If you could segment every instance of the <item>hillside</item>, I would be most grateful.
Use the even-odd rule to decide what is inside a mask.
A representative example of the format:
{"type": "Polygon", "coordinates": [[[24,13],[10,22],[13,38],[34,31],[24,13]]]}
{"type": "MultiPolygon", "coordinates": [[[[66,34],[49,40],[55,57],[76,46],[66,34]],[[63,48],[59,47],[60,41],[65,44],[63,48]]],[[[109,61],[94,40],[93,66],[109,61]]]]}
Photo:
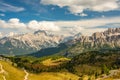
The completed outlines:
{"type": "Polygon", "coordinates": [[[53,47],[42,49],[36,52],[30,54],[24,55],[22,56],[28,56],[41,57],[46,56],[55,55],[55,53],[59,53],[59,52],[64,50],[68,48],[68,46],[66,44],[62,43],[60,43],[57,47],[53,47]]]}
{"type": "MultiPolygon", "coordinates": [[[[111,51],[113,50],[109,51],[102,53],[104,52],[95,51],[91,51],[83,53],[72,58],[70,62],[67,64],[67,68],[69,71],[82,77],[82,76],[87,75],[94,75],[96,79],[97,78],[98,78],[103,74],[108,75],[111,73],[108,71],[115,69],[120,69],[120,50],[116,51],[118,50],[115,50],[111,51]]],[[[112,77],[113,76],[115,78],[114,76],[119,74],[115,74],[113,73],[114,75],[107,77],[106,78],[112,77]]],[[[120,77],[119,75],[118,77],[115,77],[119,79],[120,77]]],[[[102,78],[104,77],[103,75],[102,78]]]]}
{"type": "MultiPolygon", "coordinates": [[[[97,51],[90,51],[82,53],[70,59],[71,58],[66,58],[62,56],[55,56],[57,55],[44,57],[39,58],[28,56],[29,57],[24,56],[16,57],[4,57],[3,55],[3,60],[7,60],[7,62],[5,61],[0,61],[0,62],[3,66],[4,71],[9,72],[9,70],[14,70],[18,72],[15,73],[20,73],[22,77],[20,79],[24,78],[26,74],[27,76],[28,74],[28,78],[32,80],[36,80],[40,79],[47,80],[51,79],[58,80],[94,80],[109,80],[120,79],[120,75],[119,77],[120,71],[120,50],[109,50],[105,52],[97,51]],[[6,68],[4,68],[4,64],[6,67],[6,68]],[[26,70],[21,70],[24,68],[26,70]],[[8,62],[8,61],[12,61],[13,62],[8,62]],[[8,67],[9,65],[9,68],[7,68],[8,67]]],[[[1,78],[3,78],[3,76],[6,76],[7,79],[7,75],[3,73],[1,73],[1,78]]],[[[9,75],[10,74],[14,74],[14,72],[10,71],[9,75]]],[[[14,79],[15,78],[11,79],[14,80],[14,79]]],[[[19,80],[18,78],[17,80],[19,80]]]]}
{"type": "MultiPolygon", "coordinates": [[[[43,79],[41,80],[65,80],[63,79],[68,80],[78,80],[79,77],[71,73],[65,72],[55,72],[57,73],[51,72],[45,72],[37,74],[30,73],[29,72],[27,77],[28,79],[27,80],[39,80],[43,79]]],[[[0,61],[0,63],[3,68],[5,72],[0,72],[0,80],[26,80],[25,76],[27,75],[26,71],[23,70],[12,66],[10,62],[2,61],[0,61]]]]}

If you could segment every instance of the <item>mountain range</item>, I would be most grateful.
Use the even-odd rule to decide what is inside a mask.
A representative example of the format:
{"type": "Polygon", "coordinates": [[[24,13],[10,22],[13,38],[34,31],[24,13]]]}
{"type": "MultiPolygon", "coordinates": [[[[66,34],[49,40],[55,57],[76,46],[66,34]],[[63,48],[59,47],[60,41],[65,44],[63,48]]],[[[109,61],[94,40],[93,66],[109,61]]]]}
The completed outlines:
{"type": "Polygon", "coordinates": [[[106,30],[107,31],[93,33],[91,36],[85,36],[80,33],[79,33],[74,36],[64,37],[60,35],[56,35],[50,34],[44,31],[40,30],[36,31],[33,33],[28,33],[19,35],[19,34],[6,37],[0,39],[0,54],[15,55],[21,55],[28,54],[33,55],[37,57],[49,55],[58,53],[56,54],[67,56],[71,56],[79,54],[86,51],[96,50],[100,50],[105,51],[105,49],[119,49],[120,47],[120,28],[110,28],[106,30]]]}
{"type": "MultiPolygon", "coordinates": [[[[1,69],[2,69],[8,73],[7,75],[3,73],[0,74],[0,79],[2,79],[1,75],[2,77],[3,75],[6,79],[10,79],[9,78],[13,80],[26,78],[27,75],[27,79],[35,80],[40,79],[43,77],[44,80],[51,79],[55,80],[58,78],[62,80],[64,79],[67,80],[115,80],[120,79],[120,32],[120,28],[110,28],[107,30],[102,32],[98,32],[94,33],[90,36],[84,36],[80,33],[79,33],[74,36],[67,37],[59,36],[59,38],[57,38],[56,42],[55,39],[54,38],[58,37],[58,36],[52,35],[49,34],[44,31],[37,31],[33,33],[29,33],[20,35],[16,35],[2,38],[0,41],[5,40],[6,40],[5,44],[3,46],[5,50],[6,48],[4,47],[6,43],[7,48],[8,47],[15,46],[10,44],[15,42],[18,44],[14,47],[21,46],[18,49],[13,47],[12,51],[15,50],[17,54],[18,50],[22,50],[21,48],[22,46],[25,51],[23,55],[22,54],[18,54],[23,56],[8,56],[0,55],[0,63],[1,69]],[[39,44],[42,43],[41,40],[47,41],[47,42],[51,41],[51,43],[49,43],[50,47],[46,43],[46,47],[41,47],[41,49],[38,49],[36,47],[31,46],[31,44],[27,42],[31,42],[28,40],[34,41],[34,40],[39,40],[38,44],[35,41],[36,45],[41,45],[39,44]],[[30,51],[30,47],[32,52],[32,48],[36,48],[36,52],[31,53],[25,53],[26,51],[30,51]],[[21,76],[13,77],[15,72],[22,75],[22,78],[21,76]],[[20,40],[22,44],[22,40],[24,41],[25,39],[25,43],[20,46],[19,42],[20,40]],[[57,42],[52,46],[51,44],[57,42]],[[51,75],[55,75],[51,77],[50,78],[51,75]],[[27,49],[25,48],[29,48],[29,50],[27,49]],[[60,74],[59,78],[58,74],[60,74]],[[20,37],[19,39],[17,38],[20,37]],[[8,76],[11,75],[13,76],[8,76]],[[65,75],[63,76],[60,75],[65,75]],[[63,77],[66,76],[68,77],[63,77]]],[[[45,44],[43,42],[42,46],[45,44]]]]}
{"type": "Polygon", "coordinates": [[[69,45],[73,45],[70,47],[68,47],[70,48],[66,50],[66,51],[69,57],[71,54],[71,56],[76,54],[76,55],[83,52],[87,51],[96,50],[100,50],[105,51],[107,49],[120,49],[120,28],[109,28],[109,29],[103,32],[98,32],[94,33],[90,36],[82,36],[79,38],[77,38],[66,43],[69,45]]]}
{"type": "Polygon", "coordinates": [[[110,28],[105,31],[103,32],[98,32],[94,33],[90,36],[84,36],[81,34],[80,36],[80,33],[76,35],[79,35],[79,37],[74,37],[74,40],[73,38],[66,42],[61,44],[57,47],[51,48],[47,48],[39,51],[35,53],[30,54],[31,56],[40,57],[44,55],[44,54],[49,55],[54,54],[61,55],[67,57],[65,56],[70,57],[72,57],[81,53],[89,51],[95,51],[93,50],[98,51],[96,50],[104,52],[105,51],[112,49],[118,49],[116,50],[120,49],[120,28],[110,28]],[[51,52],[50,53],[50,54],[47,53],[51,52]]]}
{"type": "Polygon", "coordinates": [[[39,30],[40,31],[33,32],[35,33],[30,33],[22,34],[14,35],[6,37],[1,38],[0,41],[0,54],[14,55],[18,55],[27,54],[31,53],[44,48],[53,47],[57,46],[61,41],[63,38],[64,37],[60,36],[49,34],[47,32],[39,30]]]}

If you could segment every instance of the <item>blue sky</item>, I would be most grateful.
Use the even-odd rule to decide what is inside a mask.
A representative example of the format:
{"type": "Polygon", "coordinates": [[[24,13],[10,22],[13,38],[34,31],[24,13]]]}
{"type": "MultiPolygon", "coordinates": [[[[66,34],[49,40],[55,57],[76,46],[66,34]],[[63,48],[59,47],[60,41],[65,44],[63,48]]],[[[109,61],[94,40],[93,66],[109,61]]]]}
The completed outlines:
{"type": "MultiPolygon", "coordinates": [[[[73,27],[71,28],[77,28],[73,26],[77,26],[78,26],[83,29],[83,28],[89,29],[85,27],[87,26],[86,25],[82,25],[77,23],[77,22],[85,20],[84,22],[97,20],[96,21],[97,23],[95,24],[99,24],[99,21],[103,20],[102,24],[104,21],[105,20],[107,22],[101,25],[93,25],[91,29],[96,29],[96,28],[100,30],[100,29],[104,30],[102,29],[109,28],[105,25],[112,24],[113,29],[115,27],[114,24],[117,24],[117,28],[118,26],[119,28],[119,21],[117,21],[120,17],[120,0],[0,0],[0,20],[1,20],[0,24],[1,24],[0,28],[0,32],[13,32],[16,30],[16,26],[19,33],[21,28],[20,26],[28,27],[30,22],[32,22],[38,27],[42,27],[38,25],[40,24],[39,23],[44,25],[45,24],[47,23],[49,25],[50,23],[53,27],[56,26],[60,27],[60,28],[66,26],[69,28],[73,27]],[[66,25],[67,21],[68,23],[70,21],[71,26],[66,25]],[[106,20],[109,19],[114,19],[116,20],[108,21],[106,20]],[[8,26],[12,26],[10,25],[14,25],[14,27],[8,27],[8,26]],[[78,25],[71,25],[75,23],[78,25]],[[61,26],[62,22],[63,22],[63,25],[61,26]],[[16,24],[17,22],[17,26],[16,24]],[[59,24],[60,22],[61,24],[59,24]],[[5,26],[6,24],[7,26],[5,26]],[[8,28],[5,28],[6,27],[8,28]]],[[[35,30],[40,29],[42,28],[35,28],[35,30]]],[[[49,28],[49,30],[53,30],[51,29],[49,28]]],[[[28,29],[27,31],[29,31],[28,29]]]]}
{"type": "MultiPolygon", "coordinates": [[[[55,5],[51,3],[48,5],[46,5],[42,4],[40,0],[0,0],[0,7],[4,9],[5,7],[9,8],[8,6],[2,5],[3,4],[12,5],[10,6],[17,7],[19,10],[19,8],[23,8],[22,10],[14,11],[15,10],[11,8],[13,10],[6,10],[4,11],[0,9],[0,14],[4,14],[4,16],[0,16],[1,19],[7,20],[11,18],[19,18],[21,21],[26,22],[30,21],[31,20],[36,20],[41,21],[45,20],[49,21],[64,20],[75,20],[86,19],[97,18],[105,16],[106,17],[120,16],[120,11],[119,9],[111,10],[113,9],[106,11],[100,11],[90,10],[84,9],[84,13],[88,15],[86,16],[81,16],[73,14],[67,9],[70,6],[68,5],[69,6],[66,5],[61,8],[59,6],[58,7],[56,2],[56,5],[55,5]]],[[[46,0],[48,1],[50,0],[46,0]]],[[[54,1],[56,0],[52,0],[54,1]]]]}

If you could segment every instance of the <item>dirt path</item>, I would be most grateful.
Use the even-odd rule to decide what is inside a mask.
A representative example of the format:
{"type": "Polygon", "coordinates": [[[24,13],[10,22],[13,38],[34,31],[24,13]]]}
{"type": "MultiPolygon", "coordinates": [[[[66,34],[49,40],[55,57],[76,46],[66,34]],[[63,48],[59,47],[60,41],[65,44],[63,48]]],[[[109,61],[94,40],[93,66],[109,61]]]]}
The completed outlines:
{"type": "Polygon", "coordinates": [[[3,80],[6,80],[6,78],[7,77],[3,76],[3,80]]]}
{"type": "MultiPolygon", "coordinates": [[[[6,74],[7,73],[3,68],[2,64],[0,62],[0,73],[5,73],[6,74]]],[[[6,78],[7,77],[3,76],[3,80],[6,80],[6,78]]]]}
{"type": "Polygon", "coordinates": [[[2,64],[0,64],[0,73],[6,73],[6,72],[3,68],[2,64]]]}
{"type": "MultiPolygon", "coordinates": [[[[105,79],[113,76],[118,74],[120,71],[118,70],[110,70],[109,74],[110,73],[109,75],[105,75],[104,77],[96,79],[97,80],[105,79]]],[[[120,80],[119,78],[118,80],[120,80]]],[[[117,80],[117,79],[116,78],[116,80],[117,80]]]]}
{"type": "Polygon", "coordinates": [[[25,74],[26,74],[24,78],[24,80],[28,80],[29,73],[25,70],[24,69],[25,74]]]}

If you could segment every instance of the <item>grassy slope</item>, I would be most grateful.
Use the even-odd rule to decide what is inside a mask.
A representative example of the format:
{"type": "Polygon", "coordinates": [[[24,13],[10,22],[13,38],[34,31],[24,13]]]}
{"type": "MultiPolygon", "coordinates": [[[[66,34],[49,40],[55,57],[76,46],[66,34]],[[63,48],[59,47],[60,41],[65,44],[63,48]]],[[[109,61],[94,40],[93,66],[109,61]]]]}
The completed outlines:
{"type": "Polygon", "coordinates": [[[59,72],[54,73],[52,72],[47,73],[49,72],[43,72],[45,73],[37,74],[30,74],[29,79],[34,80],[78,80],[79,77],[70,73],[64,72],[61,73],[59,72]]]}
{"type": "MultiPolygon", "coordinates": [[[[31,72],[28,78],[31,80],[71,80],[69,79],[74,80],[78,80],[79,77],[73,74],[66,72],[55,72],[57,73],[51,72],[45,72],[38,74],[32,74],[31,72]]],[[[3,80],[3,76],[5,76],[7,80],[24,80],[25,73],[24,72],[24,71],[14,67],[8,62],[2,61],[0,61],[0,62],[3,66],[3,69],[8,73],[6,74],[0,73],[0,80],[3,80]]]]}
{"type": "Polygon", "coordinates": [[[8,62],[2,61],[0,61],[0,62],[3,66],[3,68],[6,72],[6,74],[1,73],[3,74],[0,74],[0,80],[2,80],[3,78],[3,75],[5,76],[7,80],[23,80],[24,78],[25,73],[21,70],[14,67],[8,62]],[[2,78],[2,79],[1,79],[1,78],[2,78]]]}
{"type": "Polygon", "coordinates": [[[50,58],[48,59],[47,59],[43,61],[42,60],[43,65],[47,66],[51,66],[58,65],[64,62],[69,61],[71,60],[67,58],[61,58],[53,60],[50,58]]]}

